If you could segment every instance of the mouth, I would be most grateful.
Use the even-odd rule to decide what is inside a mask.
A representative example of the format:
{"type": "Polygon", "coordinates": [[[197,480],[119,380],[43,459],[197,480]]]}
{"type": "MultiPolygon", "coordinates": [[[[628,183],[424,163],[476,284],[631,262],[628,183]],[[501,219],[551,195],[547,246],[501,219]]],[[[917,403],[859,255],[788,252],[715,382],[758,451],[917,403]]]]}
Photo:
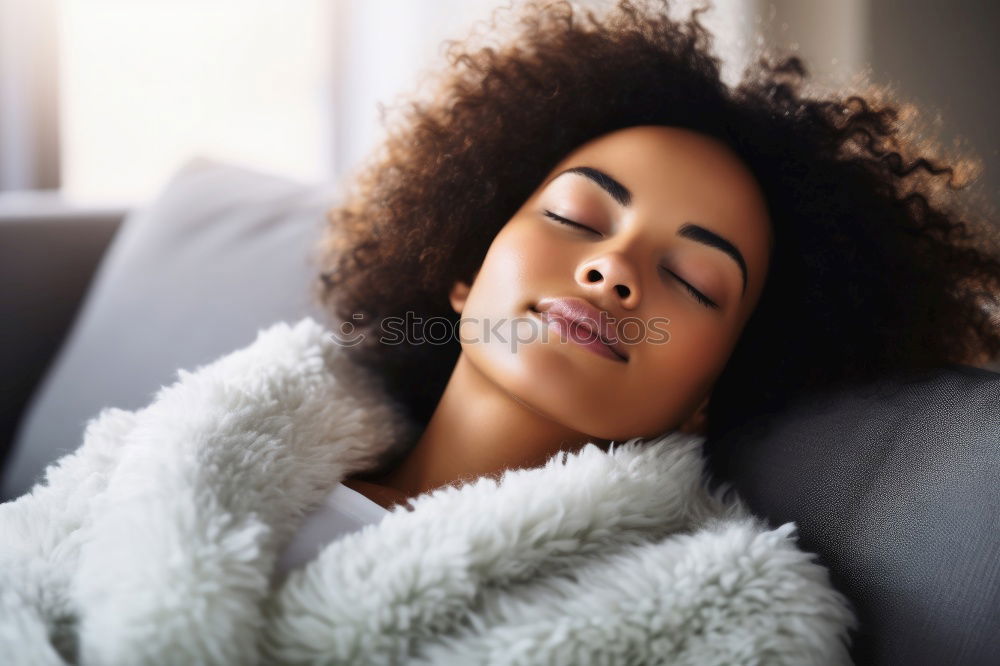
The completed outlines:
{"type": "Polygon", "coordinates": [[[527,308],[544,323],[555,328],[560,335],[581,346],[601,356],[617,362],[628,363],[628,355],[619,341],[601,335],[589,321],[576,319],[561,312],[552,312],[538,309],[534,304],[527,308]]]}

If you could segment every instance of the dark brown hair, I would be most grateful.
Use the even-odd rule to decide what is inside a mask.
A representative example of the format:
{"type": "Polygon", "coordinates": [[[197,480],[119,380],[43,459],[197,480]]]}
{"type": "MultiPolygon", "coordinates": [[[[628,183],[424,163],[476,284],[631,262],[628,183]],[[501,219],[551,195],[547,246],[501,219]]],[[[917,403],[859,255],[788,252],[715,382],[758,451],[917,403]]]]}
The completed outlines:
{"type": "Polygon", "coordinates": [[[816,97],[805,94],[806,70],[800,58],[759,53],[736,87],[725,86],[698,8],[686,19],[671,19],[668,2],[621,1],[606,14],[585,13],[566,2],[526,2],[494,12],[490,34],[504,34],[498,19],[508,17],[516,32],[493,46],[448,41],[448,67],[428,98],[407,100],[387,127],[387,140],[348,184],[343,203],[329,212],[329,229],[318,250],[317,299],[340,321],[351,321],[368,334],[364,343],[352,348],[359,361],[374,368],[415,420],[425,424],[434,410],[460,351],[459,343],[381,345],[376,330],[383,318],[413,313],[457,321],[447,296],[455,280],[471,281],[495,236],[561,158],[588,140],[617,129],[648,124],[685,127],[723,140],[753,170],[766,197],[776,240],[764,292],[713,391],[708,412],[710,437],[811,387],[872,380],[891,372],[996,358],[1000,350],[996,295],[1000,292],[1000,257],[995,230],[969,198],[956,196],[975,174],[976,162],[969,157],[938,158],[912,110],[875,85],[816,97]]]}

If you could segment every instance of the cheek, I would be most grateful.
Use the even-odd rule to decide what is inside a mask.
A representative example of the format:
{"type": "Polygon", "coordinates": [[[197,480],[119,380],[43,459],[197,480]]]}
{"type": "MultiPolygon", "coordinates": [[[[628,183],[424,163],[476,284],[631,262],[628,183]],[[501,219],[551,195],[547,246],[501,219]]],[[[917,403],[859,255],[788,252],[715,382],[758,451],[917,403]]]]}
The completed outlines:
{"type": "Polygon", "coordinates": [[[496,360],[510,354],[504,351],[514,338],[515,329],[519,324],[515,320],[525,314],[521,311],[526,307],[526,289],[534,278],[528,271],[538,260],[524,251],[525,243],[510,225],[504,227],[491,244],[472,285],[461,314],[459,332],[464,350],[475,355],[490,354],[496,360]]]}
{"type": "Polygon", "coordinates": [[[529,223],[524,223],[518,227],[514,234],[520,247],[525,255],[539,260],[541,264],[549,263],[552,253],[560,254],[568,251],[571,245],[556,237],[553,229],[529,223]]]}
{"type": "Polygon", "coordinates": [[[665,341],[645,344],[635,359],[639,363],[630,374],[626,386],[615,396],[613,413],[621,415],[620,430],[648,437],[660,434],[676,426],[698,405],[709,390],[724,365],[731,347],[730,337],[725,329],[717,325],[712,326],[676,316],[662,329],[670,333],[665,341]]]}
{"type": "Polygon", "coordinates": [[[497,296],[502,296],[510,291],[510,287],[516,283],[521,264],[521,260],[517,253],[512,251],[507,247],[494,242],[483,261],[469,292],[465,314],[469,314],[469,310],[479,311],[483,305],[488,306],[496,303],[497,296]]]}
{"type": "Polygon", "coordinates": [[[469,302],[478,311],[492,311],[501,310],[509,314],[511,310],[541,295],[534,292],[544,279],[544,273],[552,263],[552,257],[541,235],[511,223],[500,232],[490,247],[470,291],[469,302]]]}
{"type": "Polygon", "coordinates": [[[686,327],[680,322],[667,329],[671,332],[670,341],[656,350],[669,353],[675,372],[691,378],[693,382],[700,385],[711,384],[710,379],[724,363],[729,347],[729,333],[723,326],[693,325],[686,327]]]}

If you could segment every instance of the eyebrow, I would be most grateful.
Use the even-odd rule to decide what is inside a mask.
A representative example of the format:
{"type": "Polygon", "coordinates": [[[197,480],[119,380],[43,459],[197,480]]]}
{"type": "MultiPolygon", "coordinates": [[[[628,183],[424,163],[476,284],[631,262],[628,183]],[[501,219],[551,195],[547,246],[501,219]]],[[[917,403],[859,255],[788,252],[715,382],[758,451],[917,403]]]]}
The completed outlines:
{"type": "MultiPolygon", "coordinates": [[[[743,282],[741,296],[745,293],[748,280],[748,270],[743,255],[735,245],[723,237],[708,229],[692,222],[688,222],[682,225],[677,231],[677,235],[720,250],[734,260],[740,268],[743,282]]],[[[620,205],[628,208],[632,202],[632,194],[630,190],[605,172],[595,168],[586,166],[578,166],[566,169],[557,174],[550,181],[566,173],[572,173],[584,176],[597,184],[604,190],[620,205]]]]}

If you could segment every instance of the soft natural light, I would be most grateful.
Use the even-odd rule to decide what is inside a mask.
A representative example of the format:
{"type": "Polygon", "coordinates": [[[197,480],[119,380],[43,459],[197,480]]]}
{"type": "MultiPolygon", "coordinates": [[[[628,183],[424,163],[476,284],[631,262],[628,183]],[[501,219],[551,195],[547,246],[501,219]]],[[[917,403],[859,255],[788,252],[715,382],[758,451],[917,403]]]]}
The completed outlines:
{"type": "Polygon", "coordinates": [[[322,0],[158,0],[62,0],[59,6],[61,174],[65,194],[78,200],[138,202],[155,195],[178,166],[192,155],[205,155],[308,180],[325,179],[332,171],[332,20],[332,3],[322,0]]]}

